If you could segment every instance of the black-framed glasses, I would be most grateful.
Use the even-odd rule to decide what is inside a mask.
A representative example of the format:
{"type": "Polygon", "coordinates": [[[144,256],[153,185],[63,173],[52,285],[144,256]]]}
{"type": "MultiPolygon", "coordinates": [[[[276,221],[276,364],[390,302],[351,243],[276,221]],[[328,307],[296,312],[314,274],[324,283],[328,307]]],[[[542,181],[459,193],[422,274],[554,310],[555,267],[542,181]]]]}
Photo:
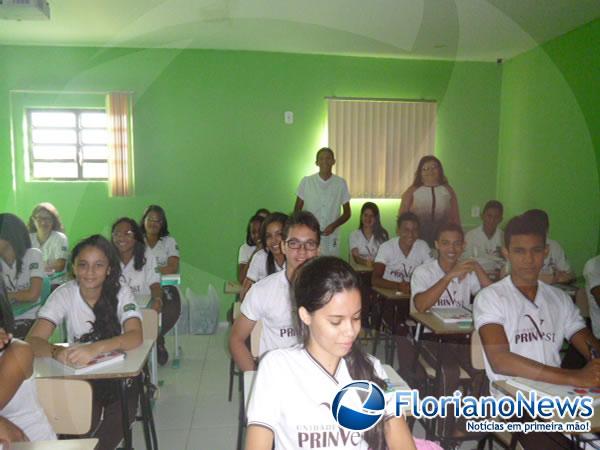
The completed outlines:
{"type": "Polygon", "coordinates": [[[303,242],[296,239],[291,239],[286,241],[285,240],[286,245],[291,249],[297,250],[301,248],[303,248],[307,251],[312,251],[316,250],[319,246],[319,245],[316,241],[312,240],[308,240],[303,242]]]}

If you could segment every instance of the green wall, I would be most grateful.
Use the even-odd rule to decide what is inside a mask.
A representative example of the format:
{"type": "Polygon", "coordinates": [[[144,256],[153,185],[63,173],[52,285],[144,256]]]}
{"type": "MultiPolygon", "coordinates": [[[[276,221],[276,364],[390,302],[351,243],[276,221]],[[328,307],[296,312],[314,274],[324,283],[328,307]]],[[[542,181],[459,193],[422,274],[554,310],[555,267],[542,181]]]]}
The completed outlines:
{"type": "Polygon", "coordinates": [[[600,125],[599,116],[600,92],[600,20],[589,24],[509,61],[503,67],[498,168],[498,196],[507,206],[507,217],[533,207],[547,209],[551,220],[551,236],[562,244],[576,271],[580,273],[586,260],[597,253],[600,224],[600,125]]]}
{"type": "MultiPolygon", "coordinates": [[[[221,292],[223,280],[235,278],[237,249],[243,239],[247,218],[259,207],[288,211],[293,207],[296,186],[303,175],[315,172],[314,152],[324,141],[326,126],[326,96],[343,96],[430,99],[439,101],[436,153],[442,158],[450,181],[458,193],[464,223],[470,227],[478,221],[469,217],[470,208],[495,197],[499,130],[501,66],[489,63],[395,60],[267,53],[190,50],[105,49],[40,47],[0,47],[0,207],[27,218],[34,203],[49,200],[59,207],[72,243],[91,232],[106,232],[114,219],[125,214],[138,218],[146,204],[157,203],[166,207],[172,232],[182,247],[184,283],[201,292],[211,283],[221,292]],[[20,155],[23,105],[51,106],[66,102],[85,106],[89,99],[65,93],[109,90],[134,91],[134,124],[136,196],[129,198],[108,198],[106,183],[56,183],[26,182],[20,155]],[[10,122],[15,130],[15,180],[11,173],[10,122]],[[16,90],[61,91],[60,95],[8,93],[16,90]],[[283,112],[288,109],[295,113],[294,125],[283,124],[283,112]]],[[[381,201],[385,225],[393,233],[398,200],[381,201]]],[[[354,215],[343,230],[343,254],[347,253],[346,235],[358,224],[358,210],[363,200],[352,201],[354,215]]]]}

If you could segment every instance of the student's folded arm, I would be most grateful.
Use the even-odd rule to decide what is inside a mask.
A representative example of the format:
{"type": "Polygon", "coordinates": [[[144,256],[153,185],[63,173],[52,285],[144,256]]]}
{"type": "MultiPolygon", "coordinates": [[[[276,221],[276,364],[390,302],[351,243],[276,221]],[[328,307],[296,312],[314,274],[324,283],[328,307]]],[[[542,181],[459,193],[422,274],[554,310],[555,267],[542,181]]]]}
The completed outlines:
{"type": "Polygon", "coordinates": [[[415,308],[416,308],[418,312],[424,312],[428,311],[431,307],[435,305],[441,296],[444,292],[450,282],[452,278],[446,275],[437,282],[432,286],[426,290],[417,294],[415,294],[414,299],[415,308]]]}
{"type": "Polygon", "coordinates": [[[51,356],[54,346],[48,342],[48,340],[56,327],[54,323],[47,319],[43,318],[38,318],[33,325],[26,338],[26,341],[30,344],[35,356],[51,356]]]}
{"type": "Polygon", "coordinates": [[[273,442],[274,438],[273,431],[268,428],[261,426],[252,424],[248,426],[246,438],[245,450],[272,450],[273,446],[273,442]]]}
{"type": "Polygon", "coordinates": [[[583,372],[587,369],[577,370],[571,370],[548,366],[520,355],[511,352],[508,340],[503,325],[490,323],[480,326],[479,331],[484,350],[492,370],[498,374],[514,377],[521,377],[555,384],[585,386],[593,387],[600,383],[600,360],[598,360],[594,371],[588,369],[589,374],[583,372]]]}
{"type": "Polygon", "coordinates": [[[102,353],[117,350],[127,351],[139,347],[143,342],[143,336],[141,320],[136,317],[131,317],[124,322],[123,327],[123,334],[91,344],[97,346],[97,353],[102,353]]]}
{"type": "Polygon", "coordinates": [[[412,435],[404,418],[402,417],[395,417],[384,422],[384,434],[387,448],[390,450],[415,450],[416,448],[412,435]]]}
{"type": "Polygon", "coordinates": [[[477,261],[474,260],[475,272],[478,278],[479,283],[482,288],[489,286],[492,282],[488,275],[483,268],[477,261]]]}
{"type": "Polygon", "coordinates": [[[243,371],[249,371],[256,370],[256,363],[246,343],[251,334],[256,322],[249,319],[242,314],[234,321],[229,340],[229,347],[231,354],[239,369],[243,371]]]}
{"type": "Polygon", "coordinates": [[[169,256],[167,260],[167,264],[166,265],[159,268],[159,272],[164,275],[175,274],[179,273],[179,264],[180,258],[177,256],[169,256]]]}
{"type": "Polygon", "coordinates": [[[0,411],[8,404],[23,382],[31,376],[33,369],[33,353],[31,347],[24,342],[16,340],[5,350],[0,360],[0,380],[3,380],[0,384],[0,411]]]}
{"type": "Polygon", "coordinates": [[[26,289],[15,292],[8,293],[9,299],[14,301],[21,302],[33,302],[38,300],[41,294],[42,286],[43,282],[42,278],[38,277],[33,277],[30,281],[30,288],[26,289]]]}
{"type": "Polygon", "coordinates": [[[378,262],[379,263],[374,263],[373,270],[371,278],[371,282],[374,287],[384,288],[389,289],[399,289],[399,283],[392,281],[384,279],[383,276],[385,272],[385,268],[386,268],[385,264],[378,262]]]}

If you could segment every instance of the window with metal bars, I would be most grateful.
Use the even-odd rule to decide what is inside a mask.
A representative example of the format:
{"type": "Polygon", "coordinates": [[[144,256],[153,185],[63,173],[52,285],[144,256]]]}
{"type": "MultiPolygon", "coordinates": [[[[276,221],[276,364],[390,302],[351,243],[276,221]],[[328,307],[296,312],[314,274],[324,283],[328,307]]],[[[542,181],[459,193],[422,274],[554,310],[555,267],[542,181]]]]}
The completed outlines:
{"type": "Polygon", "coordinates": [[[33,180],[99,180],[104,181],[108,180],[108,148],[107,117],[104,109],[36,109],[27,109],[28,138],[29,178],[33,180]]]}

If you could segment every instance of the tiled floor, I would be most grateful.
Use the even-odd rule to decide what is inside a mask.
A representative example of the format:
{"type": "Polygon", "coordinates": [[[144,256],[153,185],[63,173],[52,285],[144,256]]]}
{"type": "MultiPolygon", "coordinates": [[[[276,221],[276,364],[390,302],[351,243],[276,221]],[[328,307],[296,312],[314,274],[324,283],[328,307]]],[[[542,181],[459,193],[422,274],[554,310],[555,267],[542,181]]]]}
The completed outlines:
{"type": "MultiPolygon", "coordinates": [[[[162,383],[154,411],[160,450],[234,450],[236,446],[239,400],[236,382],[232,402],[227,401],[229,358],[227,347],[227,330],[221,327],[217,334],[208,336],[182,336],[179,341],[183,350],[179,369],[172,369],[170,360],[167,366],[159,368],[159,379],[162,383]]],[[[145,448],[141,424],[137,422],[134,426],[134,448],[139,449],[145,448]]],[[[423,437],[424,433],[418,423],[413,431],[417,437],[423,437]]],[[[475,447],[475,443],[466,443],[460,449],[471,449],[475,447]]],[[[167,343],[170,353],[173,345],[168,339],[167,343]]]]}

